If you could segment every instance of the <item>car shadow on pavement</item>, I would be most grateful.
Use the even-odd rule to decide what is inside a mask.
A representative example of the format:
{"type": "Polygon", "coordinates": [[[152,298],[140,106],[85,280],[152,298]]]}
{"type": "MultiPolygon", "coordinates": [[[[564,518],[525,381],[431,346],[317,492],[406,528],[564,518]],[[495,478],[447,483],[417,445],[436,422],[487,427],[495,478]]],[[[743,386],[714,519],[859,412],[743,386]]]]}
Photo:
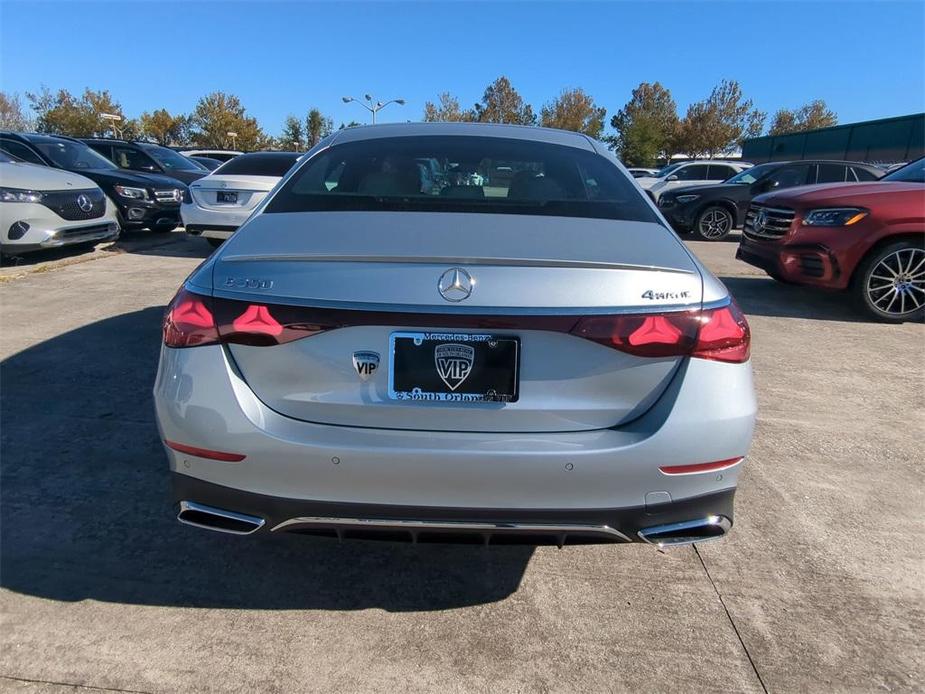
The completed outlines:
{"type": "Polygon", "coordinates": [[[517,590],[533,549],[519,546],[493,547],[347,542],[302,536],[234,537],[177,524],[167,491],[167,466],[153,419],[151,391],[156,371],[161,309],[153,308],[95,322],[46,341],[2,361],[0,501],[0,585],[9,590],[54,600],[75,601],[86,599],[124,603],[225,608],[420,611],[454,608],[502,600],[517,590]]]}
{"type": "Polygon", "coordinates": [[[848,292],[833,292],[785,284],[766,277],[721,276],[719,279],[725,284],[747,316],[756,315],[764,316],[850,322],[862,322],[864,318],[853,305],[853,298],[848,292]]]}

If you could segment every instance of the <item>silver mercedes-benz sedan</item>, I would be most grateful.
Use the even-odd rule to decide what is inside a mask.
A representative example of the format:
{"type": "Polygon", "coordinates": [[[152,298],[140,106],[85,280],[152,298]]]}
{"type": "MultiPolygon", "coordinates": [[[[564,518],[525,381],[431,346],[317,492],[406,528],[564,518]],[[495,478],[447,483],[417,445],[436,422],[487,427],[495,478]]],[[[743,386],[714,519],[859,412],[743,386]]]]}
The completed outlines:
{"type": "Polygon", "coordinates": [[[236,534],[294,532],[331,536],[438,541],[565,543],[620,541],[680,544],[720,537],[731,528],[737,480],[752,437],[756,407],[749,359],[750,327],[724,286],[698,262],[603,144],[579,134],[540,128],[474,124],[403,124],[344,129],[321,142],[278,184],[239,231],[189,277],[166,310],[155,396],[158,423],[172,472],[180,522],[236,534]]]}

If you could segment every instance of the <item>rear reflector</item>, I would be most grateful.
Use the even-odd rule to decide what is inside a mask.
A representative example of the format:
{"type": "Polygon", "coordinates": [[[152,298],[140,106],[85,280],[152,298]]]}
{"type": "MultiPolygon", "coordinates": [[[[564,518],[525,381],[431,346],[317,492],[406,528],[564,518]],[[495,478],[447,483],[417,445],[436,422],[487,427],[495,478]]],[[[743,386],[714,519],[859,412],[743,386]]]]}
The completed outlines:
{"type": "Polygon", "coordinates": [[[228,462],[239,462],[245,459],[246,455],[218,451],[191,446],[175,442],[165,439],[164,443],[170,448],[179,452],[184,453],[198,457],[228,462]]]}
{"type": "Polygon", "coordinates": [[[735,458],[699,464],[672,466],[665,466],[659,467],[660,471],[667,475],[693,474],[697,473],[712,472],[729,468],[739,464],[744,458],[738,457],[735,458]]]}

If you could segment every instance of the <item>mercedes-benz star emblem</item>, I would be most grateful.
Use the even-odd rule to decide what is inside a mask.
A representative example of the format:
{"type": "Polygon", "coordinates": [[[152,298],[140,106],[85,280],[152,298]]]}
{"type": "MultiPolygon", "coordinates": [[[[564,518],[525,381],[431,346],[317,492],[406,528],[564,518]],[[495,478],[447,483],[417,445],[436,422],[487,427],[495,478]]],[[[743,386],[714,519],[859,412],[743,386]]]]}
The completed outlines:
{"type": "Polygon", "coordinates": [[[765,210],[759,210],[755,216],[754,225],[755,230],[759,232],[763,230],[766,225],[767,219],[767,214],[765,210]]]}
{"type": "Polygon", "coordinates": [[[83,212],[87,213],[91,211],[93,206],[92,200],[85,194],[80,194],[77,198],[77,205],[83,212]]]}
{"type": "Polygon", "coordinates": [[[451,302],[461,302],[470,296],[475,286],[475,281],[466,270],[456,267],[445,271],[441,276],[438,283],[438,288],[439,292],[444,299],[451,302]]]}

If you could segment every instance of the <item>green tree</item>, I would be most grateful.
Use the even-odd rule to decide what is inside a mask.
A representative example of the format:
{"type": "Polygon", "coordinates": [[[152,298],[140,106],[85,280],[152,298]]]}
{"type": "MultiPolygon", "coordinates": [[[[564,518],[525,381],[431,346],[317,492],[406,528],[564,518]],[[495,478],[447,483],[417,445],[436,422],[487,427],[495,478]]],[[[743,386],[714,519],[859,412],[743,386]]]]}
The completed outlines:
{"type": "Polygon", "coordinates": [[[247,116],[245,110],[237,96],[216,91],[200,99],[193,113],[189,117],[191,129],[190,140],[202,147],[227,148],[232,146],[245,151],[252,151],[264,148],[268,145],[268,139],[255,118],[247,116]],[[230,136],[228,132],[235,132],[236,136],[230,136]]]}
{"type": "Polygon", "coordinates": [[[474,106],[474,119],[479,122],[514,124],[525,125],[535,125],[536,117],[531,106],[527,104],[505,76],[501,76],[486,88],[481,101],[474,106]]]}
{"type": "Polygon", "coordinates": [[[112,133],[112,125],[100,117],[103,113],[118,115],[123,118],[123,122],[114,124],[119,135],[126,124],[120,103],[113,100],[108,90],[96,91],[87,88],[79,99],[63,89],[54,94],[45,86],[39,93],[27,93],[27,98],[37,115],[36,128],[39,132],[52,133],[77,137],[86,137],[101,136],[112,133]]]}
{"type": "Polygon", "coordinates": [[[26,117],[23,112],[20,98],[18,94],[9,94],[4,92],[0,92],[0,129],[24,132],[32,130],[34,125],[30,118],[26,117]]]}
{"type": "Polygon", "coordinates": [[[304,151],[306,139],[305,133],[301,119],[293,115],[288,115],[285,121],[283,130],[278,139],[278,143],[283,150],[290,151],[304,151]]]}
{"type": "Polygon", "coordinates": [[[438,97],[438,101],[436,104],[429,101],[425,103],[423,121],[428,122],[466,122],[475,120],[475,116],[474,112],[470,110],[464,111],[460,108],[459,100],[448,92],[443,92],[438,97]]]}
{"type": "Polygon", "coordinates": [[[338,129],[341,130],[348,128],[361,126],[362,124],[352,119],[349,123],[341,123],[338,129]]]}
{"type": "Polygon", "coordinates": [[[541,126],[555,128],[583,133],[594,138],[598,138],[603,130],[606,109],[597,106],[589,95],[580,88],[563,89],[559,96],[551,102],[543,106],[541,110],[541,126]]]}
{"type": "Polygon", "coordinates": [[[688,154],[712,157],[733,150],[744,138],[761,132],[766,115],[752,108],[753,104],[751,100],[745,98],[738,82],[731,80],[724,80],[714,88],[708,98],[690,106],[680,128],[680,138],[676,144],[688,154]]]}
{"type": "Polygon", "coordinates": [[[658,82],[650,83],[642,82],[634,89],[628,102],[612,118],[610,123],[617,133],[610,140],[622,162],[630,166],[653,166],[660,157],[669,160],[678,143],[679,123],[676,104],[669,90],[658,82]]]}
{"type": "Polygon", "coordinates": [[[837,115],[827,107],[822,99],[812,101],[795,110],[781,109],[776,112],[772,120],[768,135],[779,135],[800,132],[833,126],[837,124],[837,115]]]}
{"type": "Polygon", "coordinates": [[[164,146],[175,145],[185,145],[188,141],[189,122],[187,117],[181,114],[172,115],[165,109],[159,109],[150,113],[146,112],[142,113],[138,120],[138,127],[142,137],[164,146]]]}
{"type": "Polygon", "coordinates": [[[322,139],[328,135],[333,131],[333,119],[325,117],[319,109],[315,107],[310,110],[306,118],[306,129],[308,137],[308,147],[314,147],[322,139]]]}

